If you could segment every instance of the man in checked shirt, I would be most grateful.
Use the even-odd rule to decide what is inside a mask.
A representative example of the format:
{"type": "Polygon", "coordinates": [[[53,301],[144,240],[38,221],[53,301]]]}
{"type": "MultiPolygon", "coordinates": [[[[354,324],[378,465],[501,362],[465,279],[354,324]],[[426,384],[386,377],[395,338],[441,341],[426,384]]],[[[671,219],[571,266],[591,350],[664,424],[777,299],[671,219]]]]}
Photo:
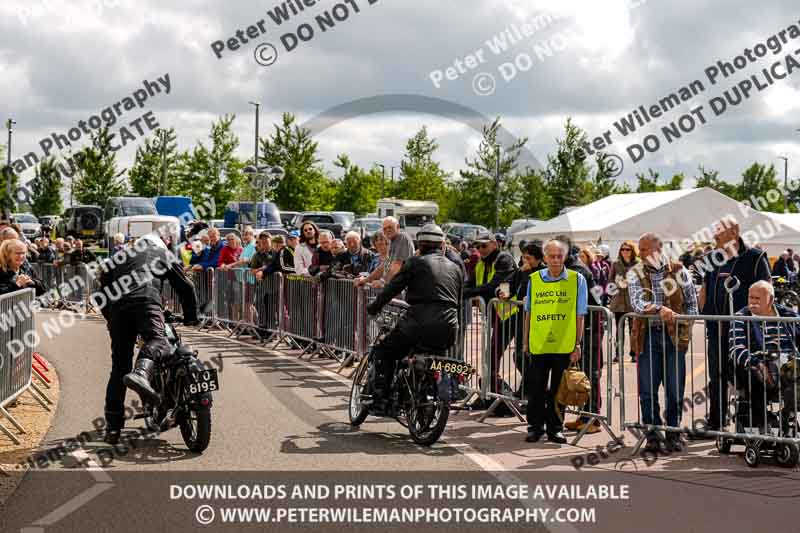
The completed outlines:
{"type": "MultiPolygon", "coordinates": [[[[797,323],[734,320],[729,334],[730,356],[736,372],[736,387],[743,390],[750,403],[748,412],[744,413],[745,427],[756,427],[765,429],[766,417],[764,379],[765,365],[764,354],[773,354],[781,356],[775,363],[779,366],[789,359],[797,357],[797,347],[800,342],[800,330],[797,323]]],[[[752,284],[748,292],[748,305],[736,313],[736,317],[753,316],[778,317],[798,317],[796,312],[774,303],[774,287],[768,282],[762,280],[752,284]]],[[[785,396],[784,402],[786,412],[796,411],[797,407],[794,402],[785,396]]]]}
{"type": "MultiPolygon", "coordinates": [[[[663,425],[658,398],[659,387],[663,383],[666,394],[665,418],[667,426],[679,428],[681,414],[681,402],[684,394],[686,370],[685,361],[691,330],[691,323],[686,321],[678,323],[675,315],[698,315],[698,309],[696,292],[689,271],[681,263],[670,263],[662,253],[662,240],[655,233],[646,233],[639,238],[639,248],[642,261],[639,266],[632,268],[627,275],[629,295],[634,313],[656,315],[651,319],[634,319],[632,341],[634,352],[639,354],[638,365],[639,395],[643,425],[663,425]]],[[[666,451],[681,451],[684,446],[680,432],[666,432],[666,451]]],[[[648,431],[646,450],[657,453],[662,447],[656,431],[648,431]]]]}

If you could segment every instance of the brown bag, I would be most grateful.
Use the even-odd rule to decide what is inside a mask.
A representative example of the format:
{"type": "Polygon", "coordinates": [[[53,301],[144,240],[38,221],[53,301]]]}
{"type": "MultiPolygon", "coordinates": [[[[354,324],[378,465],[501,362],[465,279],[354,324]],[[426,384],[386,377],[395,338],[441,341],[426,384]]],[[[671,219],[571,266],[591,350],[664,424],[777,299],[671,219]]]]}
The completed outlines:
{"type": "Polygon", "coordinates": [[[580,368],[577,363],[571,363],[569,367],[563,372],[560,384],[555,399],[556,411],[561,419],[562,416],[558,405],[571,406],[579,408],[583,407],[589,400],[591,389],[591,383],[588,377],[580,368]]]}

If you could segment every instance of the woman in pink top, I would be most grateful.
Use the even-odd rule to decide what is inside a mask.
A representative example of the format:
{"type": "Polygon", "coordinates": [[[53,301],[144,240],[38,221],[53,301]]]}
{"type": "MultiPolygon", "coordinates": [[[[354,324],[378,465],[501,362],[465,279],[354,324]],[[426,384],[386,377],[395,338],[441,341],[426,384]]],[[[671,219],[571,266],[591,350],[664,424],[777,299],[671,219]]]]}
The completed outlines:
{"type": "Polygon", "coordinates": [[[243,250],[239,237],[234,233],[229,233],[226,237],[226,246],[223,246],[220,252],[218,264],[219,267],[223,268],[227,265],[237,262],[243,250]]]}

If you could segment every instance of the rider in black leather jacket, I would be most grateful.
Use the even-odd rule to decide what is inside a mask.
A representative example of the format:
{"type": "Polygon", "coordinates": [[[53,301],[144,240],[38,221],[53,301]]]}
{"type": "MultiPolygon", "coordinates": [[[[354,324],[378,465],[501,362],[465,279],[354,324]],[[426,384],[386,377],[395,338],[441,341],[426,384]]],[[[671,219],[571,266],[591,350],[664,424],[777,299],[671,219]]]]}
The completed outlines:
{"type": "Polygon", "coordinates": [[[158,404],[161,400],[150,384],[155,361],[169,353],[169,345],[166,339],[160,289],[153,282],[166,279],[180,297],[184,316],[184,324],[197,324],[197,302],[193,286],[184,273],[182,263],[170,252],[159,236],[152,234],[138,239],[135,246],[120,252],[100,264],[100,290],[92,296],[106,319],[111,339],[112,355],[112,367],[105,397],[106,442],[116,443],[124,423],[124,405],[126,386],[139,394],[143,402],[158,404]],[[145,345],[140,349],[135,367],[132,372],[133,351],[137,336],[141,336],[145,345]]]}
{"type": "Polygon", "coordinates": [[[374,394],[380,399],[385,393],[395,362],[409,355],[416,346],[424,346],[434,349],[445,350],[452,346],[457,338],[459,307],[463,290],[463,274],[460,268],[443,254],[444,233],[433,223],[422,228],[417,236],[419,243],[420,255],[409,258],[373,302],[367,308],[368,314],[375,315],[389,302],[405,289],[409,309],[390,334],[373,348],[377,373],[374,394]]]}

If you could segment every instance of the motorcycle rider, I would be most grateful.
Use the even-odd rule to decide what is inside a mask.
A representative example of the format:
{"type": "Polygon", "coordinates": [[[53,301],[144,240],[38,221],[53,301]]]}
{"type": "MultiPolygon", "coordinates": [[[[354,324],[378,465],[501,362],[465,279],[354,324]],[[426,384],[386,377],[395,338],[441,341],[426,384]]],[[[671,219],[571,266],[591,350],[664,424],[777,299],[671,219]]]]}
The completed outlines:
{"type": "Polygon", "coordinates": [[[138,393],[143,403],[159,404],[161,399],[150,384],[155,361],[169,353],[169,346],[165,335],[164,316],[162,311],[160,289],[151,283],[155,278],[168,281],[180,297],[186,326],[197,324],[197,302],[192,283],[187,279],[181,261],[171,253],[160,236],[154,233],[138,239],[135,246],[104,261],[100,267],[100,288],[94,297],[104,299],[98,306],[106,320],[111,340],[112,356],[112,367],[106,391],[105,404],[106,431],[104,441],[113,445],[119,441],[121,429],[124,425],[124,401],[127,387],[138,393]],[[140,350],[135,367],[132,371],[133,350],[138,335],[145,342],[140,350]]]}
{"type": "Polygon", "coordinates": [[[393,330],[374,349],[376,374],[372,397],[379,402],[385,401],[395,362],[409,355],[414,348],[422,345],[435,349],[445,350],[453,345],[457,338],[459,307],[463,290],[463,275],[461,269],[443,254],[444,233],[437,224],[427,224],[418,232],[419,254],[408,258],[396,274],[372,303],[367,306],[369,315],[375,315],[391,300],[405,290],[409,309],[393,330]]]}

